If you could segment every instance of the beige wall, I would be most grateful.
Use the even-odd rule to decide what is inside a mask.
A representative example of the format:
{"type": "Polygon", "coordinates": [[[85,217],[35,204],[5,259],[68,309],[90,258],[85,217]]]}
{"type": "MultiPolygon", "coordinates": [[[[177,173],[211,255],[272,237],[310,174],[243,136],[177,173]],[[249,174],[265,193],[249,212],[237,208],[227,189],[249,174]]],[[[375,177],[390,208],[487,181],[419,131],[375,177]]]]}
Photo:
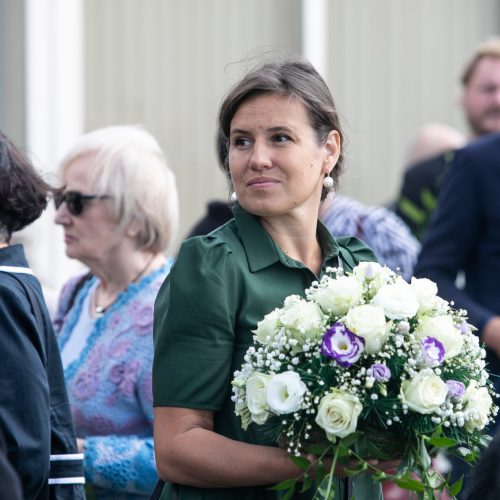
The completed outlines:
{"type": "Polygon", "coordinates": [[[467,132],[459,104],[460,89],[459,80],[463,65],[478,42],[489,36],[500,33],[500,3],[495,0],[333,0],[330,5],[331,87],[347,126],[349,162],[347,171],[340,189],[366,202],[381,203],[389,201],[398,191],[407,146],[421,125],[431,122],[442,122],[467,132]]]}
{"type": "Polygon", "coordinates": [[[185,235],[194,221],[204,213],[206,200],[227,197],[226,181],[218,168],[215,153],[215,124],[218,105],[224,92],[244,69],[244,64],[232,64],[253,53],[271,48],[282,47],[296,52],[300,51],[300,2],[295,0],[149,0],[138,2],[134,0],[87,0],[86,5],[86,107],[86,128],[91,129],[114,123],[142,123],[159,139],[177,176],[181,205],[181,236],[185,235]]]}
{"type": "MultiPolygon", "coordinates": [[[[203,212],[206,200],[227,197],[225,180],[218,170],[214,152],[214,138],[217,107],[224,92],[244,68],[243,64],[231,64],[251,54],[274,49],[301,50],[301,2],[296,0],[152,0],[86,0],[86,128],[90,129],[113,123],[142,123],[160,140],[177,175],[180,194],[182,235],[203,212]]],[[[395,195],[399,185],[406,147],[420,125],[432,121],[443,122],[465,130],[458,104],[458,76],[465,58],[480,40],[500,30],[500,8],[495,0],[333,0],[328,4],[329,60],[330,71],[327,77],[344,120],[349,141],[347,172],[341,184],[344,192],[369,203],[386,203],[395,195]]]]}

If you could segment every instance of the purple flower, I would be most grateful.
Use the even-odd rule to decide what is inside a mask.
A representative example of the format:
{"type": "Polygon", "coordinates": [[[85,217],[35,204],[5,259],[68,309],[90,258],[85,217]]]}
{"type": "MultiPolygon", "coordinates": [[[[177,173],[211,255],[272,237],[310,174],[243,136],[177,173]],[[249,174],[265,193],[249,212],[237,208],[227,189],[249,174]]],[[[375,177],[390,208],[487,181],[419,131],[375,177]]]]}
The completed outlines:
{"type": "Polygon", "coordinates": [[[465,386],[462,382],[454,380],[447,380],[446,384],[448,388],[448,396],[451,397],[459,399],[463,397],[465,393],[465,386]]]}
{"type": "Polygon", "coordinates": [[[460,323],[459,327],[460,331],[462,334],[466,334],[466,333],[470,332],[470,325],[465,321],[464,321],[460,323]]]}
{"type": "Polygon", "coordinates": [[[421,341],[422,351],[422,356],[424,361],[426,365],[431,366],[437,366],[443,361],[445,353],[445,349],[442,343],[436,339],[432,337],[426,337],[421,341]]]}
{"type": "Polygon", "coordinates": [[[381,382],[387,382],[391,377],[391,372],[389,368],[385,365],[377,363],[374,363],[371,367],[371,374],[376,381],[381,382]]]}
{"type": "Polygon", "coordinates": [[[359,358],[364,349],[364,339],[356,335],[348,329],[342,323],[336,322],[323,336],[321,350],[322,354],[335,360],[341,367],[348,367],[355,363],[359,358]]]}

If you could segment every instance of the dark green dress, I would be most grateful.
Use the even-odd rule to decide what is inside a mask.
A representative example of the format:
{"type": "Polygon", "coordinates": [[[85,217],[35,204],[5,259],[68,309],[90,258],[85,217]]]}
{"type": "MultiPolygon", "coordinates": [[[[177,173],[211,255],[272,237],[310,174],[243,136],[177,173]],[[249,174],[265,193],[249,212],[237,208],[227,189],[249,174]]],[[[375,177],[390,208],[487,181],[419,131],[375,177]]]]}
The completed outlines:
{"type": "MultiPolygon", "coordinates": [[[[210,410],[215,412],[214,431],[237,441],[255,444],[275,446],[257,425],[250,425],[247,431],[243,431],[239,418],[235,416],[230,384],[235,370],[240,369],[246,349],[252,344],[252,331],[263,317],[277,307],[281,307],[286,296],[293,294],[305,295],[305,291],[318,277],[301,263],[286,256],[265,231],[257,218],[237,206],[233,209],[235,218],[206,236],[192,238],[183,243],[177,259],[156,300],[154,327],[155,350],[153,370],[153,384],[154,406],[166,406],[210,410]]],[[[232,488],[193,488],[180,485],[166,484],[161,499],[198,500],[273,500],[281,498],[279,492],[269,490],[268,486],[232,488]]],[[[340,253],[343,267],[349,271],[356,262],[376,260],[372,251],[356,238],[343,238],[336,241],[319,221],[318,234],[324,257],[321,273],[328,267],[338,267],[340,253]]],[[[373,493],[373,485],[369,480],[371,491],[367,498],[377,498],[373,493]]],[[[311,498],[310,493],[294,498],[311,498]]]]}

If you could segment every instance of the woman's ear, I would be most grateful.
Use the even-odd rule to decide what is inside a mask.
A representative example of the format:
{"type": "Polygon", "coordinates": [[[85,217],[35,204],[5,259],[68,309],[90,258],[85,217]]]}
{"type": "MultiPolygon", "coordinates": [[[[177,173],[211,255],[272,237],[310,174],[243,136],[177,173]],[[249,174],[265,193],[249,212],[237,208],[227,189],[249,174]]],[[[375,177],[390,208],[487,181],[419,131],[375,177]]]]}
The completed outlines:
{"type": "Polygon", "coordinates": [[[133,239],[136,239],[139,234],[141,226],[141,224],[138,218],[134,216],[131,221],[127,226],[125,230],[125,235],[133,239]]]}
{"type": "Polygon", "coordinates": [[[341,150],[341,142],[340,135],[337,130],[331,130],[328,135],[324,144],[325,152],[325,157],[324,164],[326,169],[324,173],[329,174],[337,162],[339,158],[341,150]]]}

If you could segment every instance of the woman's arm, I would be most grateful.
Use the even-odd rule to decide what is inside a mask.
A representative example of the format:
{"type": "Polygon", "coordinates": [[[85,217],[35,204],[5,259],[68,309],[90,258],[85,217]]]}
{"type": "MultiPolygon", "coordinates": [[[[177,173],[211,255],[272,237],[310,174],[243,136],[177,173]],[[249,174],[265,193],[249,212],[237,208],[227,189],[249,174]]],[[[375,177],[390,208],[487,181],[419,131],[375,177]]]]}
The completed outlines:
{"type": "Polygon", "coordinates": [[[249,444],[236,441],[213,432],[213,411],[171,407],[155,407],[154,436],[156,460],[159,476],[163,479],[174,483],[198,487],[234,487],[273,484],[286,479],[297,477],[303,472],[289,458],[286,452],[279,448],[249,444]]]}

